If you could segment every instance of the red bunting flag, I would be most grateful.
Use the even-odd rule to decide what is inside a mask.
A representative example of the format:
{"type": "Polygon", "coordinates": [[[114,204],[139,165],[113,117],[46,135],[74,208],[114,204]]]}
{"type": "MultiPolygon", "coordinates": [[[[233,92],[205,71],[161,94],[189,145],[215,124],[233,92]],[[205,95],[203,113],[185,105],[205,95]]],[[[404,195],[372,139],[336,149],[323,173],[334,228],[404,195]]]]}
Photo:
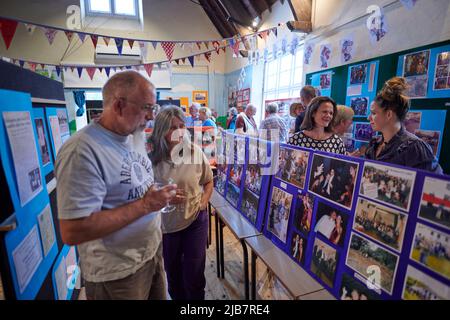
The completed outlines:
{"type": "Polygon", "coordinates": [[[268,33],[267,35],[267,31],[263,31],[261,32],[257,35],[261,37],[259,38],[261,38],[265,41],[266,41],[268,33]]]}
{"type": "Polygon", "coordinates": [[[215,49],[216,53],[219,54],[220,50],[220,43],[217,41],[213,41],[212,44],[215,49]]]}
{"type": "Polygon", "coordinates": [[[97,46],[98,40],[98,36],[96,35],[90,35],[94,48],[98,47],[97,46]]]}
{"type": "Polygon", "coordinates": [[[95,67],[87,67],[86,70],[91,80],[93,80],[93,77],[95,73],[97,68],[95,67]]]}
{"type": "Polygon", "coordinates": [[[45,69],[45,64],[41,63],[41,65],[40,63],[41,69],[45,69]]]}
{"type": "Polygon", "coordinates": [[[236,56],[239,56],[239,44],[240,46],[239,40],[236,40],[234,44],[232,46],[233,51],[236,56]]]}
{"type": "Polygon", "coordinates": [[[211,56],[211,52],[207,52],[205,53],[204,54],[204,55],[207,61],[210,62],[211,56]]]}
{"type": "Polygon", "coordinates": [[[153,68],[153,64],[144,64],[144,67],[149,77],[151,77],[152,72],[153,68]]]}
{"type": "Polygon", "coordinates": [[[175,43],[171,42],[162,42],[161,45],[169,61],[173,60],[172,59],[172,56],[174,51],[175,43]]]}
{"type": "Polygon", "coordinates": [[[70,43],[73,37],[73,32],[68,31],[64,31],[67,38],[69,42],[70,43]]]}
{"type": "Polygon", "coordinates": [[[28,62],[28,63],[30,70],[32,70],[34,73],[36,70],[36,63],[28,62]]]}
{"type": "Polygon", "coordinates": [[[16,21],[11,20],[7,19],[0,19],[0,27],[1,33],[5,43],[7,49],[9,49],[11,43],[17,28],[18,22],[16,21]]]}

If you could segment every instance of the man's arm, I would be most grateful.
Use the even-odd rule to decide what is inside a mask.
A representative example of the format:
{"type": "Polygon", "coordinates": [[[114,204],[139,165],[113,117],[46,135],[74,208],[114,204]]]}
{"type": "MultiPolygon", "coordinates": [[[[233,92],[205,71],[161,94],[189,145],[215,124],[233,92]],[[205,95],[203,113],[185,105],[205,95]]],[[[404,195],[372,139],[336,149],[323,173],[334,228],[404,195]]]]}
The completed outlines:
{"type": "Polygon", "coordinates": [[[201,201],[201,210],[205,210],[206,209],[210,198],[212,194],[214,185],[213,180],[212,180],[204,185],[203,186],[203,193],[201,201]]]}

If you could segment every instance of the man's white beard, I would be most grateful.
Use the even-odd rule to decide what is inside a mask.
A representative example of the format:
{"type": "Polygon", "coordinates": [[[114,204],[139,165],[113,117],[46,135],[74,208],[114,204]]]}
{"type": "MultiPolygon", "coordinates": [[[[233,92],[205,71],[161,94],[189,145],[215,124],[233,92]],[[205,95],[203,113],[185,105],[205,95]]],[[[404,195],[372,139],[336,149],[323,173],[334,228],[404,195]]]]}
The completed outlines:
{"type": "Polygon", "coordinates": [[[146,136],[143,128],[138,128],[132,135],[132,143],[135,151],[136,151],[143,154],[147,154],[146,147],[146,136]]]}

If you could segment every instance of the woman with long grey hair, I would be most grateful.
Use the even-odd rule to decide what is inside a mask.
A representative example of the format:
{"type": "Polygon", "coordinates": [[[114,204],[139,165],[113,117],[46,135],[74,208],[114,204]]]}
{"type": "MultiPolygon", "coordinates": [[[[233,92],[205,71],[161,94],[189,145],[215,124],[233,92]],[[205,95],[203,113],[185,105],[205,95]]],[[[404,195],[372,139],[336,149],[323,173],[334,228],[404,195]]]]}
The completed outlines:
{"type": "Polygon", "coordinates": [[[182,199],[174,211],[162,214],[163,248],[164,264],[167,276],[169,293],[174,300],[204,300],[206,280],[204,276],[208,225],[208,216],[206,209],[208,202],[213,190],[213,175],[207,158],[199,146],[191,143],[189,139],[185,139],[185,121],[182,109],[175,106],[170,106],[161,111],[156,117],[154,130],[151,138],[152,146],[151,158],[155,177],[155,181],[167,184],[169,177],[180,188],[178,192],[178,199],[182,199]]]}

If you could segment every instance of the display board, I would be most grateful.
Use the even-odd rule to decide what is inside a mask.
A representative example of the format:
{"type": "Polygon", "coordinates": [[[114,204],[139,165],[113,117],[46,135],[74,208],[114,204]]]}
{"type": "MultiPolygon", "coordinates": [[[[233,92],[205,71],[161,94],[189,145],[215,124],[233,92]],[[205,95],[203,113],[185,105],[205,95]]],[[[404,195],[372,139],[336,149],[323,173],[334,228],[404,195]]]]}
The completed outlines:
{"type": "Polygon", "coordinates": [[[52,154],[51,142],[47,125],[44,108],[33,108],[33,120],[35,123],[38,139],[39,144],[38,153],[41,159],[44,178],[46,176],[54,170],[54,163],[53,159],[52,154]]]}
{"type": "Polygon", "coordinates": [[[316,90],[316,95],[319,96],[331,96],[332,86],[332,80],[334,72],[332,71],[325,71],[327,72],[322,72],[313,74],[311,78],[311,84],[316,90]]]}
{"type": "Polygon", "coordinates": [[[63,143],[70,138],[70,132],[68,122],[68,118],[67,109],[64,107],[47,107],[46,110],[47,127],[49,128],[50,136],[51,138],[53,159],[56,160],[57,154],[63,143]]]}

